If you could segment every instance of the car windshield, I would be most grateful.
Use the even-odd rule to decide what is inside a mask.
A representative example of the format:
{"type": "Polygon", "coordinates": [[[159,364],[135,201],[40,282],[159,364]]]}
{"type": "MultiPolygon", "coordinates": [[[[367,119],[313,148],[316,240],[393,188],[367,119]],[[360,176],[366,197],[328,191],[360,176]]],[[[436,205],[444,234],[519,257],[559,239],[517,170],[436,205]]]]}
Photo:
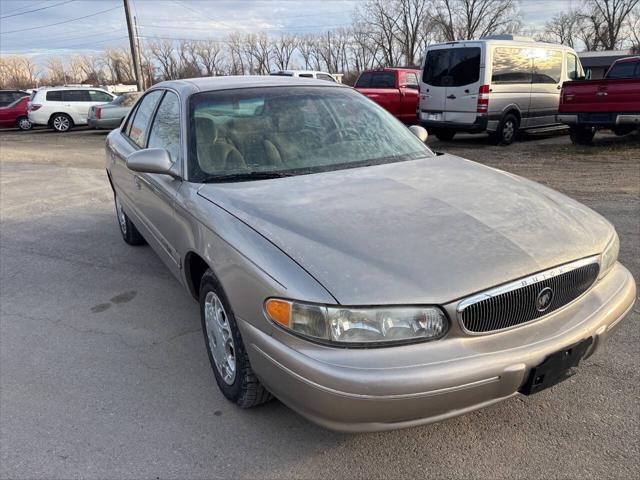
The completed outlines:
{"type": "Polygon", "coordinates": [[[190,101],[191,134],[190,139],[189,172],[191,180],[203,182],[250,180],[304,174],[415,159],[435,155],[401,123],[379,106],[352,89],[336,87],[302,87],[269,87],[207,92],[193,95],[190,101]]]}
{"type": "Polygon", "coordinates": [[[126,93],[122,94],[116,98],[111,102],[113,105],[124,106],[124,107],[131,106],[137,101],[141,94],[137,92],[132,93],[126,93]]]}
{"type": "Polygon", "coordinates": [[[27,96],[29,96],[30,95],[25,95],[15,100],[6,107],[9,108],[15,107],[18,103],[19,103],[27,96]]]}

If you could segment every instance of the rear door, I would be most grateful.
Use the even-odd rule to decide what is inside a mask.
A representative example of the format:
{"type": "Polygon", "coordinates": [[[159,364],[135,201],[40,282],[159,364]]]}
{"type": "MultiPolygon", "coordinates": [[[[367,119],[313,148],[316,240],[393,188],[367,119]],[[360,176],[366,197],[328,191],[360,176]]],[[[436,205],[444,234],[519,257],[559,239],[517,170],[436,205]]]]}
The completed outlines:
{"type": "Polygon", "coordinates": [[[474,123],[477,116],[477,100],[480,86],[482,82],[481,75],[481,62],[482,50],[479,44],[472,46],[457,47],[449,49],[449,63],[448,72],[444,79],[447,86],[445,99],[444,120],[450,122],[468,124],[474,123]]]}
{"type": "Polygon", "coordinates": [[[88,90],[82,89],[76,90],[62,90],[62,98],[66,113],[72,116],[74,124],[79,125],[83,125],[87,123],[88,110],[91,105],[91,101],[88,90]]]}
{"type": "Polygon", "coordinates": [[[419,106],[422,113],[422,120],[440,121],[444,121],[444,114],[447,92],[445,77],[448,73],[449,63],[449,54],[450,46],[443,46],[430,49],[426,55],[422,75],[422,84],[420,88],[419,106]]]}
{"type": "Polygon", "coordinates": [[[391,113],[397,116],[401,113],[401,107],[400,90],[397,88],[395,71],[374,71],[362,73],[355,86],[358,91],[377,103],[391,113]]]}

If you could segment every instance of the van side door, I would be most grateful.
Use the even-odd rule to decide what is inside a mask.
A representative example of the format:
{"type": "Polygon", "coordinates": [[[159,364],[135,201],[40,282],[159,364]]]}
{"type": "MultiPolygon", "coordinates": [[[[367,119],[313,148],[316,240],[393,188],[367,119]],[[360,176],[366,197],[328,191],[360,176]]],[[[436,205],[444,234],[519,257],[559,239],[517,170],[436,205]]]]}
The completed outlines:
{"type": "Polygon", "coordinates": [[[532,75],[531,96],[528,118],[529,118],[528,126],[533,127],[552,125],[556,123],[556,116],[558,112],[560,93],[562,82],[563,50],[544,48],[531,48],[531,53],[533,69],[532,75]]]}
{"type": "Polygon", "coordinates": [[[527,48],[497,45],[491,49],[491,78],[489,100],[489,130],[495,130],[505,111],[514,108],[520,112],[521,120],[520,127],[528,127],[528,116],[531,94],[532,66],[532,60],[527,48]]]}

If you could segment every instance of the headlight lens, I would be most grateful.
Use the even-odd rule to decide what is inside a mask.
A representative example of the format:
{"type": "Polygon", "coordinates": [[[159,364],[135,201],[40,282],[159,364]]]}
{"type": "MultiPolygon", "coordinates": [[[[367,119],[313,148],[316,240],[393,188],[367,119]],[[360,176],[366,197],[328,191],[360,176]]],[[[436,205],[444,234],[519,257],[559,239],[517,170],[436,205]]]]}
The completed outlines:
{"type": "Polygon", "coordinates": [[[615,231],[613,237],[605,249],[601,256],[600,263],[600,271],[599,278],[603,278],[612,268],[615,264],[618,257],[620,244],[619,243],[619,237],[615,231]]]}
{"type": "Polygon", "coordinates": [[[265,310],[269,318],[276,323],[292,331],[307,337],[330,342],[355,345],[370,345],[378,343],[406,342],[432,340],[442,337],[448,329],[448,321],[443,311],[436,307],[344,307],[308,304],[279,299],[268,299],[265,303],[265,310]]]}

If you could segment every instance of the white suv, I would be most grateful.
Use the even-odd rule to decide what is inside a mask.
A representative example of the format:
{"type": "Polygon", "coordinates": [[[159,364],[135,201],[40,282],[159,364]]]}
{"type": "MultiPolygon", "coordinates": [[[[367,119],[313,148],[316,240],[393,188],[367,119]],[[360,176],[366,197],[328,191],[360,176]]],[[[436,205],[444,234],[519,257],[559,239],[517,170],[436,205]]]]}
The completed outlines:
{"type": "Polygon", "coordinates": [[[69,130],[74,126],[87,124],[87,117],[90,106],[108,103],[115,99],[114,95],[104,90],[98,88],[76,87],[53,87],[40,89],[32,93],[28,108],[29,121],[35,125],[46,125],[59,132],[64,132],[69,130]]]}

